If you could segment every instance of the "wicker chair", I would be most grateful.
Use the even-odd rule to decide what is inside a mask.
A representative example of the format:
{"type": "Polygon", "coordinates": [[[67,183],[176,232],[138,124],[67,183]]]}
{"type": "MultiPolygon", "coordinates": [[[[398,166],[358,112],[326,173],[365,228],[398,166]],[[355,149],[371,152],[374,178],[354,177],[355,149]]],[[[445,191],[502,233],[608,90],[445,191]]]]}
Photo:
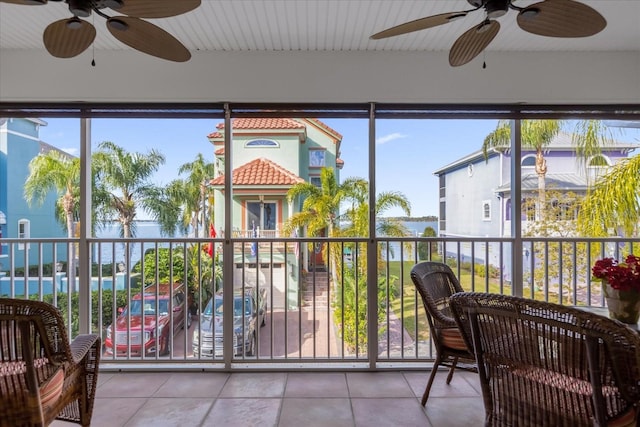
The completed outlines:
{"type": "Polygon", "coordinates": [[[462,293],[452,296],[451,302],[457,321],[470,326],[478,367],[486,414],[485,426],[626,426],[637,425],[637,404],[640,399],[640,337],[637,332],[619,322],[575,308],[517,297],[483,293],[462,293]]]}
{"type": "Polygon", "coordinates": [[[436,348],[436,358],[422,398],[422,406],[426,404],[436,374],[439,366],[448,366],[450,369],[445,384],[450,384],[455,368],[477,372],[474,355],[469,349],[472,341],[465,342],[463,336],[460,332],[449,305],[449,297],[455,293],[463,291],[453,271],[444,263],[427,261],[416,264],[411,271],[411,278],[421,297],[426,313],[430,329],[430,334],[436,348]]]}
{"type": "Polygon", "coordinates": [[[15,299],[0,298],[0,426],[44,426],[56,419],[73,422],[86,426],[90,424],[96,387],[101,344],[98,335],[80,334],[70,345],[63,320],[56,307],[43,302],[15,299]]]}

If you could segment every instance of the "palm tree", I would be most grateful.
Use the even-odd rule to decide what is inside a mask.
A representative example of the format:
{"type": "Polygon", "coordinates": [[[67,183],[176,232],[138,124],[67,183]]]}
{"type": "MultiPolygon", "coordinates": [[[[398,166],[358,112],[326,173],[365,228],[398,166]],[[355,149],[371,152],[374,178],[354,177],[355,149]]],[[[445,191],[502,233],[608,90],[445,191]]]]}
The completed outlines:
{"type": "MultiPolygon", "coordinates": [[[[566,122],[559,120],[523,120],[521,132],[522,148],[535,149],[536,153],[535,171],[538,176],[538,202],[536,206],[536,215],[538,219],[543,220],[546,203],[545,189],[546,191],[545,179],[547,171],[546,161],[544,157],[544,150],[562,129],[566,122]]],[[[586,166],[586,160],[601,153],[603,147],[607,146],[612,140],[612,134],[602,121],[596,120],[583,120],[577,122],[572,137],[572,143],[576,150],[578,166],[586,166]]],[[[496,129],[485,138],[482,149],[487,158],[489,148],[507,148],[510,144],[510,121],[500,121],[496,129]]]]}
{"type": "Polygon", "coordinates": [[[153,219],[165,223],[173,223],[174,227],[178,220],[177,212],[175,207],[161,202],[167,198],[163,190],[149,182],[149,178],[165,161],[165,157],[155,149],[151,149],[147,154],[129,152],[112,142],[106,141],[101,143],[93,158],[95,164],[98,187],[108,196],[102,199],[99,206],[94,206],[106,216],[115,216],[122,226],[121,235],[125,238],[131,238],[136,231],[132,228],[138,209],[142,208],[149,212],[153,219]]]}
{"type": "MultiPolygon", "coordinates": [[[[179,174],[188,173],[187,179],[183,181],[181,192],[182,199],[184,203],[183,216],[183,222],[192,226],[196,237],[200,235],[200,230],[206,233],[207,215],[206,209],[209,196],[207,182],[214,176],[215,170],[215,164],[211,162],[206,162],[202,154],[198,152],[195,161],[181,165],[178,170],[179,174]]],[[[211,205],[208,209],[211,210],[211,205]]]]}
{"type": "Polygon", "coordinates": [[[637,236],[638,220],[640,216],[640,156],[637,155],[618,163],[605,175],[600,176],[584,198],[578,216],[578,229],[583,235],[591,237],[601,237],[622,234],[628,236],[637,236]]]}
{"type": "Polygon", "coordinates": [[[80,160],[56,150],[52,150],[32,158],[29,164],[29,175],[25,182],[23,191],[25,199],[30,206],[35,203],[41,205],[48,194],[55,190],[60,197],[56,200],[56,204],[64,214],[63,226],[66,228],[68,237],[73,239],[75,213],[78,200],[78,193],[80,177],[80,160]]]}
{"type": "MultiPolygon", "coordinates": [[[[522,148],[534,149],[536,151],[535,170],[538,177],[538,203],[536,206],[536,216],[541,219],[544,213],[542,208],[545,204],[545,179],[547,171],[546,160],[544,157],[544,148],[548,146],[556,135],[560,132],[562,125],[562,121],[556,120],[522,120],[521,134],[522,148]]],[[[506,120],[501,120],[498,124],[497,128],[485,137],[482,148],[486,159],[488,155],[488,150],[492,148],[509,148],[511,138],[510,131],[510,122],[506,120]]]]}
{"type": "Polygon", "coordinates": [[[288,190],[287,197],[290,202],[298,198],[303,198],[301,211],[291,216],[284,225],[285,233],[290,234],[293,230],[306,227],[307,236],[325,236],[332,237],[338,225],[338,213],[342,202],[348,200],[354,186],[362,185],[365,180],[349,180],[342,184],[338,183],[333,168],[322,168],[320,174],[320,186],[318,187],[308,182],[297,183],[288,190]]]}
{"type": "MultiPolygon", "coordinates": [[[[74,238],[74,221],[76,216],[79,196],[78,196],[80,176],[80,160],[56,150],[50,150],[45,154],[41,154],[33,158],[29,164],[29,173],[23,188],[24,197],[29,206],[34,204],[42,205],[46,196],[52,191],[56,191],[59,197],[56,201],[56,217],[67,231],[67,238],[74,238]]],[[[67,264],[67,272],[72,275],[75,271],[74,263],[75,257],[75,245],[71,244],[67,264]]],[[[76,283],[70,277],[71,282],[76,283]]]]}

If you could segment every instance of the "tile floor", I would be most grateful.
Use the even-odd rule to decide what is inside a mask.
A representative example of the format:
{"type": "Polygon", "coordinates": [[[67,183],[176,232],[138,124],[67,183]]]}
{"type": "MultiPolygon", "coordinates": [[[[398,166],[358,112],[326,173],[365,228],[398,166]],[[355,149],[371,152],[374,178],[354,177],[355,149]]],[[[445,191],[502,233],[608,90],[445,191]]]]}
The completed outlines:
{"type": "MultiPolygon", "coordinates": [[[[484,412],[477,375],[462,371],[456,372],[450,385],[445,384],[446,370],[438,373],[425,409],[419,403],[427,380],[428,372],[340,372],[306,373],[302,372],[238,373],[233,374],[210,372],[114,373],[106,372],[100,373],[92,426],[109,426],[226,426],[290,426],[294,427],[333,426],[408,426],[457,427],[482,425],[484,412]]],[[[55,427],[71,426],[72,424],[56,421],[51,425],[55,427]]]]}

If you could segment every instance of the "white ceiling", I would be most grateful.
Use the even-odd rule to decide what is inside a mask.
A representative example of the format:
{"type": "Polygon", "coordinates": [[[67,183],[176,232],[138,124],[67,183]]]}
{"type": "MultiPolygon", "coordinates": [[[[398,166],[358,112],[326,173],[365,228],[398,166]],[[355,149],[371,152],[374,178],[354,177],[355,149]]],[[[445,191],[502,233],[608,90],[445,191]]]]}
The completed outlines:
{"type": "MultiPolygon", "coordinates": [[[[465,18],[443,26],[378,41],[370,40],[370,35],[391,26],[434,14],[469,9],[471,5],[464,0],[203,0],[200,8],[183,15],[165,19],[148,20],[174,34],[191,52],[330,51],[436,51],[448,51],[455,39],[467,29],[481,21],[485,13],[481,10],[471,13],[465,18]]],[[[599,11],[609,23],[602,33],[583,39],[562,39],[537,36],[523,31],[516,24],[516,11],[511,11],[500,19],[501,31],[486,51],[640,51],[640,0],[582,0],[587,4],[599,11]]],[[[24,6],[0,3],[0,50],[43,50],[42,34],[47,25],[54,21],[70,17],[65,2],[51,2],[43,6],[24,6]]],[[[94,24],[99,32],[93,47],[97,50],[130,50],[130,48],[113,38],[104,25],[104,19],[95,15],[87,19],[94,24]]],[[[517,0],[516,5],[525,6],[536,2],[528,0],[517,0]]]]}

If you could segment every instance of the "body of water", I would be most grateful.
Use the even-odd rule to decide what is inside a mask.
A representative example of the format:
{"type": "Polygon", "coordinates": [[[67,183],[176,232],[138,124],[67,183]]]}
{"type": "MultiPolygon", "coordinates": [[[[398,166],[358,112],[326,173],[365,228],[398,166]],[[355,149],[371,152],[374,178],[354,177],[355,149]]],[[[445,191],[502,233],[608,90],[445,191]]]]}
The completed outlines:
{"type": "MultiPolygon", "coordinates": [[[[125,262],[125,245],[122,243],[116,243],[115,248],[110,244],[101,245],[100,250],[100,259],[102,264],[110,263],[115,260],[116,263],[125,262]]],[[[136,223],[136,234],[135,238],[142,239],[151,239],[162,238],[158,224],[150,221],[141,221],[136,223]]],[[[438,227],[437,221],[405,221],[403,223],[411,233],[411,236],[421,236],[426,227],[432,227],[437,233],[438,227]]],[[[133,265],[138,262],[146,249],[154,248],[154,244],[138,242],[130,245],[131,264],[133,265]]],[[[120,227],[118,223],[112,223],[96,233],[97,237],[107,239],[120,238],[120,227]]],[[[391,260],[399,260],[399,244],[392,243],[390,247],[392,248],[392,255],[391,260]]],[[[97,260],[97,253],[94,253],[94,259],[97,260]]]]}

